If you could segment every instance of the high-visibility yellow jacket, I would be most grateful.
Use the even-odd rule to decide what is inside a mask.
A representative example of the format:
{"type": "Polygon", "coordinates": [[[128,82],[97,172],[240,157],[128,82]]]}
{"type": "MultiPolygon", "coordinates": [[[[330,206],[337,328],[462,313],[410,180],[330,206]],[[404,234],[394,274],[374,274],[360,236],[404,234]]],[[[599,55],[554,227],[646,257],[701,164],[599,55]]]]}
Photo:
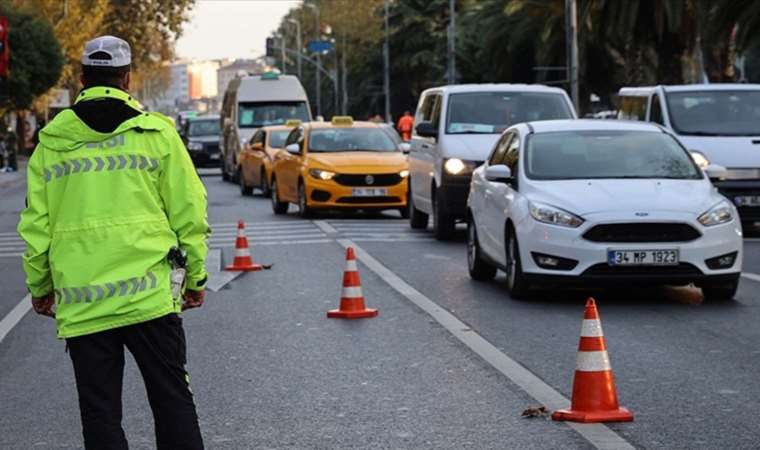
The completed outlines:
{"type": "Polygon", "coordinates": [[[28,164],[27,206],[21,215],[18,231],[28,246],[22,260],[29,290],[34,298],[55,292],[59,338],[68,338],[147,321],[181,309],[179,302],[171,297],[170,268],[166,256],[172,246],[178,246],[187,252],[187,289],[201,290],[206,280],[205,262],[208,233],[206,193],[171,119],[156,113],[147,113],[125,92],[113,88],[95,87],[82,92],[77,101],[96,101],[107,98],[120,100],[140,113],[120,124],[111,134],[93,131],[70,109],[64,110],[40,132],[40,142],[28,164]]]}

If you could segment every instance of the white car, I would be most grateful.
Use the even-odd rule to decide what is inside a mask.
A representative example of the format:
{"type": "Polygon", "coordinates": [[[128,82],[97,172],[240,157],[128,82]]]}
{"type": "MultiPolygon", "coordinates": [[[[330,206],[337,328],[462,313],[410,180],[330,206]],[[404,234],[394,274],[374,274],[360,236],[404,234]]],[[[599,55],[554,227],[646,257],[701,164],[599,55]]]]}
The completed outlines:
{"type": "Polygon", "coordinates": [[[485,164],[474,170],[468,202],[468,264],[471,277],[477,280],[493,279],[498,268],[506,272],[508,289],[513,297],[524,296],[531,286],[572,282],[583,285],[661,284],[684,285],[692,282],[701,287],[707,299],[731,299],[737,290],[742,261],[742,229],[735,206],[715,190],[707,176],[720,176],[726,169],[712,165],[703,172],[673,135],[657,125],[634,122],[588,120],[562,120],[519,124],[507,129],[496,144],[485,164]]]}

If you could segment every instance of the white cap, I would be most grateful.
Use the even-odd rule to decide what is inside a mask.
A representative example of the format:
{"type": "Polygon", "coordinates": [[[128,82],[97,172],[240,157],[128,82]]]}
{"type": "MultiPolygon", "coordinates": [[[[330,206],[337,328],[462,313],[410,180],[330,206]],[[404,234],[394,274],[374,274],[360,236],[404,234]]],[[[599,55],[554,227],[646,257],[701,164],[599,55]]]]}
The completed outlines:
{"type": "Polygon", "coordinates": [[[86,66],[103,67],[112,67],[114,68],[127,66],[131,64],[131,50],[129,45],[126,41],[113,36],[108,35],[101,36],[87,42],[81,60],[82,64],[86,66]],[[102,54],[93,59],[91,56],[98,53],[102,54]]]}

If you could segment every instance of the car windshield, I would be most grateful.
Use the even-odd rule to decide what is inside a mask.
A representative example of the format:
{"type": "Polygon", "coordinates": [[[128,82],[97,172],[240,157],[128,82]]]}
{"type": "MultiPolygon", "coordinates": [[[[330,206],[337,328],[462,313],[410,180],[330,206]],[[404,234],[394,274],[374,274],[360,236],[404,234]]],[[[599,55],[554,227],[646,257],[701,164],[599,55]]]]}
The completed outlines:
{"type": "Polygon", "coordinates": [[[296,119],[304,122],[309,120],[307,107],[305,102],[261,102],[257,103],[243,103],[239,105],[238,125],[242,128],[256,128],[273,125],[283,125],[289,120],[296,119]]]}
{"type": "Polygon", "coordinates": [[[196,120],[189,122],[188,131],[188,136],[194,137],[195,136],[216,136],[220,134],[220,124],[218,118],[213,120],[196,120]]]}
{"type": "Polygon", "coordinates": [[[760,136],[760,90],[747,90],[725,91],[713,91],[668,92],[666,96],[672,128],[680,135],[725,136],[760,136]]]}
{"type": "Polygon", "coordinates": [[[449,99],[446,134],[497,134],[514,124],[523,122],[556,119],[573,119],[572,113],[563,95],[551,93],[515,92],[479,92],[469,93],[450,94],[449,99]]]}
{"type": "Polygon", "coordinates": [[[269,146],[273,148],[283,148],[286,140],[288,136],[291,132],[291,130],[284,130],[280,131],[273,131],[269,133],[269,146]]]}
{"type": "Polygon", "coordinates": [[[329,128],[325,129],[315,129],[311,131],[309,141],[309,152],[369,151],[378,152],[391,152],[398,151],[396,146],[386,132],[378,128],[329,128]]]}
{"type": "Polygon", "coordinates": [[[671,136],[661,132],[608,130],[602,131],[577,131],[571,131],[540,133],[529,136],[525,153],[525,169],[527,178],[542,180],[575,179],[702,179],[702,174],[689,155],[671,136]]]}

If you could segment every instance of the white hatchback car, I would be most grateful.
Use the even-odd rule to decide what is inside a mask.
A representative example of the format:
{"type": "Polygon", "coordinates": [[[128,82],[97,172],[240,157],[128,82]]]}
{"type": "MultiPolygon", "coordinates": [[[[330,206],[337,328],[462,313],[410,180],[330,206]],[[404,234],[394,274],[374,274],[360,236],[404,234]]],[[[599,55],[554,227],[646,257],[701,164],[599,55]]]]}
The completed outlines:
{"type": "MultiPolygon", "coordinates": [[[[717,192],[706,175],[694,162],[685,148],[668,132],[656,125],[632,122],[587,120],[559,120],[518,124],[504,131],[485,164],[474,170],[468,202],[468,264],[471,277],[478,280],[493,279],[498,268],[506,271],[508,288],[513,297],[524,296],[531,285],[572,283],[593,286],[612,283],[685,285],[692,282],[701,287],[707,299],[731,299],[737,290],[742,262],[742,230],[735,206],[717,192]]],[[[711,165],[706,171],[710,176],[718,176],[726,169],[711,165]]]]}

